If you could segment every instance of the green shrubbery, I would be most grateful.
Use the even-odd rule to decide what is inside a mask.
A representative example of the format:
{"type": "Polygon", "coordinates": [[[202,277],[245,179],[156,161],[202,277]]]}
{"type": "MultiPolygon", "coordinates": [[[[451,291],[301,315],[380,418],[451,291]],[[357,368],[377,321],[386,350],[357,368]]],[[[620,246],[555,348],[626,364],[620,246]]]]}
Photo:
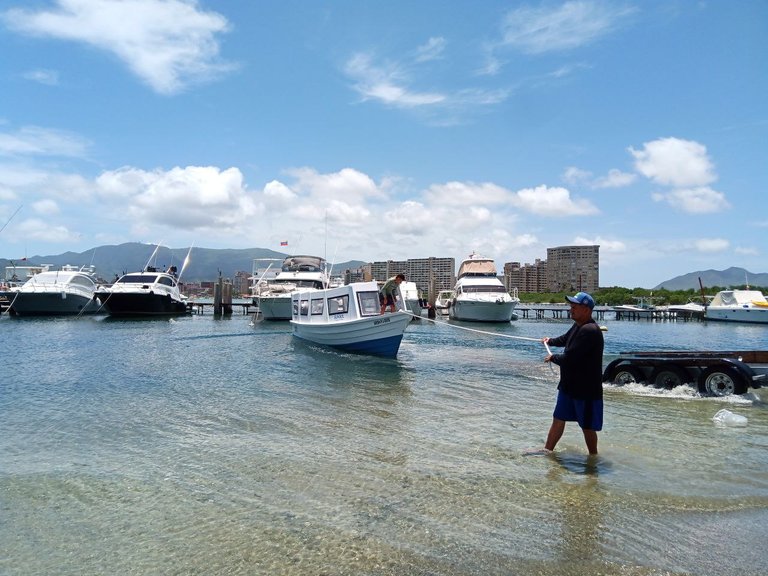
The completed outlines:
{"type": "MultiPolygon", "coordinates": [[[[653,290],[642,288],[607,287],[599,289],[591,293],[598,306],[613,306],[625,304],[635,304],[637,298],[645,298],[652,299],[653,304],[659,306],[674,304],[685,304],[691,301],[701,302],[702,298],[701,291],[692,289],[671,291],[666,289],[653,290]]],[[[528,293],[520,292],[518,296],[523,304],[535,304],[564,303],[566,293],[528,293]]],[[[713,286],[704,288],[704,294],[714,296],[718,291],[728,289],[724,287],[713,286]]],[[[750,286],[750,289],[757,290],[767,293],[768,288],[750,286]]],[[[745,289],[747,286],[738,286],[739,289],[745,289]]]]}

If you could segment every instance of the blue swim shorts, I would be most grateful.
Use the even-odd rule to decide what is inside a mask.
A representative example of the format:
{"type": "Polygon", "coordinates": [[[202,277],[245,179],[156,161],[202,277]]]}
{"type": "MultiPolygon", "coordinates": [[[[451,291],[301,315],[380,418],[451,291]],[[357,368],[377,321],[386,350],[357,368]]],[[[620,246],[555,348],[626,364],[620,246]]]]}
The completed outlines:
{"type": "Polygon", "coordinates": [[[563,421],[576,421],[582,429],[598,431],[602,430],[603,420],[603,399],[591,400],[581,400],[575,399],[565,392],[559,391],[553,417],[563,421]]]}

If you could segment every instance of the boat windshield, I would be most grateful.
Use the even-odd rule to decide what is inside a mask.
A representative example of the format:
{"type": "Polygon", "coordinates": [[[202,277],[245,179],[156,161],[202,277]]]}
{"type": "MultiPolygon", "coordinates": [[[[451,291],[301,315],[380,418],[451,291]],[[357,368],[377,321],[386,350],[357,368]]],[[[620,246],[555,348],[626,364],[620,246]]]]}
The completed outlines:
{"type": "Polygon", "coordinates": [[[129,274],[120,278],[117,282],[122,283],[149,284],[158,283],[170,286],[174,286],[174,282],[169,276],[150,274],[129,274]]]}
{"type": "Polygon", "coordinates": [[[357,295],[359,308],[362,316],[371,316],[380,314],[380,306],[378,292],[359,292],[357,295]]]}
{"type": "Polygon", "coordinates": [[[465,286],[461,288],[464,293],[506,293],[506,289],[502,286],[491,286],[465,286]]]}

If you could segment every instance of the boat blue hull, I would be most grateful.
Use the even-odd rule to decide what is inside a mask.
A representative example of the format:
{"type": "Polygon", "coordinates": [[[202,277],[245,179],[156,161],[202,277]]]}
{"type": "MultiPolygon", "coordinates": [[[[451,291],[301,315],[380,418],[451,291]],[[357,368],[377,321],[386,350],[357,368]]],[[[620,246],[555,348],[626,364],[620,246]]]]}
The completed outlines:
{"type": "MultiPolygon", "coordinates": [[[[402,335],[372,340],[340,344],[323,344],[335,349],[346,352],[353,353],[370,355],[387,358],[396,358],[402,339],[402,335]]],[[[300,335],[296,337],[303,339],[300,335]]],[[[315,343],[311,340],[306,340],[315,343]]]]}

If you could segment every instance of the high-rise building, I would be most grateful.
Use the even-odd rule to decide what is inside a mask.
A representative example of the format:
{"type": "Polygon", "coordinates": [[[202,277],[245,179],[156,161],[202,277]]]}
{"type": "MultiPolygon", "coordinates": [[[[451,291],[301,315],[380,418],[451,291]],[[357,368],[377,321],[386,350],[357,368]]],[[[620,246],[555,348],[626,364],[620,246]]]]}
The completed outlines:
{"type": "Polygon", "coordinates": [[[546,275],[549,292],[596,291],[599,287],[599,245],[580,245],[576,246],[562,246],[547,249],[546,275]]]}
{"type": "Polygon", "coordinates": [[[427,297],[431,287],[435,292],[452,289],[455,284],[455,258],[444,258],[431,257],[419,259],[409,259],[405,261],[387,261],[371,262],[370,267],[372,280],[383,281],[399,273],[404,273],[408,281],[415,282],[419,293],[427,297]]]}
{"type": "Polygon", "coordinates": [[[538,293],[548,291],[547,280],[547,262],[536,259],[534,264],[527,263],[522,265],[518,262],[510,262],[504,264],[504,277],[503,282],[507,291],[512,292],[515,288],[521,292],[538,293]]]}

